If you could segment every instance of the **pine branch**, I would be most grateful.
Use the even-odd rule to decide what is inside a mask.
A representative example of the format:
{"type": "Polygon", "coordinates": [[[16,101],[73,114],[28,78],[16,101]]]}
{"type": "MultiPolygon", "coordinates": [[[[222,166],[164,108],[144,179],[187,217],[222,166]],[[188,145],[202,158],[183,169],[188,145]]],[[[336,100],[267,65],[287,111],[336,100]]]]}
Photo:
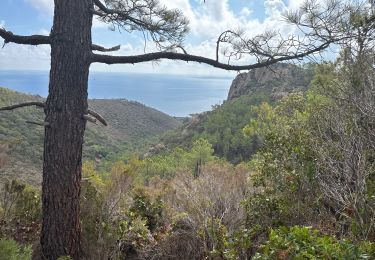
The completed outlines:
{"type": "Polygon", "coordinates": [[[121,29],[127,32],[139,31],[143,33],[145,41],[152,40],[158,48],[164,50],[176,45],[181,45],[189,29],[187,19],[178,9],[171,9],[161,4],[157,0],[137,1],[111,0],[107,0],[103,2],[100,0],[93,0],[95,7],[92,11],[94,15],[97,15],[101,21],[110,24],[115,28],[121,29]]]}
{"type": "Polygon", "coordinates": [[[328,47],[331,42],[329,41],[322,44],[317,47],[298,53],[291,54],[287,55],[273,56],[268,59],[264,61],[260,61],[256,63],[247,65],[234,65],[222,63],[216,60],[204,57],[182,53],[166,52],[157,52],[139,55],[131,56],[113,56],[107,55],[93,54],[92,58],[92,62],[95,62],[109,64],[132,64],[144,62],[153,61],[161,59],[178,60],[189,62],[189,61],[207,64],[217,68],[228,70],[240,71],[241,70],[248,70],[268,66],[278,62],[286,61],[296,59],[301,59],[312,54],[319,52],[323,50],[328,47]]]}
{"type": "Polygon", "coordinates": [[[95,12],[93,13],[99,16],[108,15],[115,15],[119,17],[121,17],[121,19],[128,20],[138,25],[146,28],[150,26],[146,23],[136,18],[131,17],[128,13],[121,11],[108,8],[102,3],[101,4],[100,0],[94,0],[94,4],[105,14],[103,14],[99,12],[95,12]]]}

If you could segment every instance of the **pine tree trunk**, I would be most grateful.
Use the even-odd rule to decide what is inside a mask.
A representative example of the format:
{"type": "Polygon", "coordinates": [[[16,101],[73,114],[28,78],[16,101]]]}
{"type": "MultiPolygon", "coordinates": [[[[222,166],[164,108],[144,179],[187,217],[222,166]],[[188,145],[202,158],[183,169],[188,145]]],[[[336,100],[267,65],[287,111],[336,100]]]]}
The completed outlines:
{"type": "Polygon", "coordinates": [[[91,49],[92,0],[55,0],[55,11],[53,25],[51,33],[52,40],[51,47],[51,65],[49,91],[45,109],[46,121],[51,125],[45,128],[42,201],[43,207],[43,216],[41,240],[42,258],[55,260],[60,256],[69,255],[74,259],[79,259],[81,253],[80,242],[80,206],[79,201],[81,185],[82,147],[85,128],[85,121],[82,117],[87,111],[87,94],[91,49]]]}

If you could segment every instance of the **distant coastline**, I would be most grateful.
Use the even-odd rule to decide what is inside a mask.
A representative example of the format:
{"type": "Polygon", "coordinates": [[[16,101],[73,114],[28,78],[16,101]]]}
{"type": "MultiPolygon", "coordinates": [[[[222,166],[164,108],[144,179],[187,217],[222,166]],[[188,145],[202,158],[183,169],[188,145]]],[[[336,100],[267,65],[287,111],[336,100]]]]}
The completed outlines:
{"type": "MultiPolygon", "coordinates": [[[[189,75],[146,74],[136,73],[101,72],[90,72],[89,85],[89,98],[98,99],[122,99],[133,100],[155,108],[170,115],[178,117],[184,117],[192,114],[210,110],[213,105],[221,103],[226,98],[232,79],[228,77],[217,77],[189,75]]],[[[48,83],[49,71],[26,71],[0,70],[0,86],[6,87],[21,92],[46,97],[48,92],[48,83]]]]}

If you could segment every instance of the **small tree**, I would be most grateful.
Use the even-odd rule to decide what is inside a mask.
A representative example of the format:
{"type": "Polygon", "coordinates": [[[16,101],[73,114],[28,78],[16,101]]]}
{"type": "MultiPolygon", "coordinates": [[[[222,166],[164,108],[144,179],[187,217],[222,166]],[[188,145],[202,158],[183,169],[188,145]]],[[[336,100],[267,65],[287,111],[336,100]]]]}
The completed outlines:
{"type": "Polygon", "coordinates": [[[347,7],[336,1],[329,1],[328,5],[320,8],[313,2],[309,2],[310,7],[317,7],[306,15],[296,16],[290,22],[311,29],[302,37],[292,36],[282,39],[277,32],[270,32],[248,39],[243,32],[227,30],[218,37],[216,49],[216,60],[189,54],[183,49],[182,42],[188,31],[188,22],[179,10],[171,10],[159,4],[157,0],[70,0],[55,0],[53,27],[49,36],[36,35],[28,36],[16,35],[4,29],[0,29],[0,35],[6,43],[13,43],[34,45],[47,44],[51,45],[51,64],[49,84],[49,93],[45,103],[33,102],[16,105],[2,109],[7,110],[29,105],[43,106],[45,113],[45,121],[39,124],[45,127],[42,195],[43,215],[41,238],[42,256],[47,259],[56,259],[60,256],[69,255],[75,259],[80,258],[80,207],[79,203],[81,182],[82,148],[86,121],[99,121],[106,125],[105,121],[100,115],[88,109],[87,98],[89,68],[92,63],[121,64],[132,64],[162,59],[179,60],[203,63],[222,69],[239,71],[263,67],[282,61],[302,58],[325,49],[330,44],[343,38],[342,31],[338,32],[334,29],[348,20],[347,7]],[[141,31],[155,42],[160,51],[132,56],[114,56],[98,54],[92,51],[113,51],[119,49],[119,46],[108,49],[92,43],[91,32],[93,16],[97,16],[104,22],[112,24],[128,32],[141,31]],[[255,56],[256,62],[249,65],[232,65],[229,61],[241,58],[244,54],[255,56]],[[225,47],[224,56],[228,58],[228,62],[220,62],[219,53],[225,47]],[[181,53],[169,51],[173,48],[181,49],[181,53]],[[298,24],[301,17],[307,18],[303,24],[298,24]]]}

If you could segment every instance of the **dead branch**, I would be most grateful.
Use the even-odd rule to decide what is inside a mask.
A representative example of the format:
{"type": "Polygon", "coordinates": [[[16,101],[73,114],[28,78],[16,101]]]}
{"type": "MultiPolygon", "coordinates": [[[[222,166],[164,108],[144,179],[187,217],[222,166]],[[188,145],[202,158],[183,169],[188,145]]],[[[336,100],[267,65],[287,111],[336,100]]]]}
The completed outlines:
{"type": "Polygon", "coordinates": [[[83,117],[81,117],[89,122],[94,123],[92,124],[97,124],[97,120],[89,115],[83,115],[83,117]]]}
{"type": "Polygon", "coordinates": [[[37,125],[45,127],[47,127],[51,125],[47,122],[38,122],[30,121],[26,121],[26,123],[31,124],[37,125]]]}
{"type": "Polygon", "coordinates": [[[39,102],[35,101],[37,102],[26,102],[13,105],[9,106],[3,107],[0,108],[0,111],[8,111],[13,110],[19,108],[31,106],[42,107],[46,106],[44,102],[39,102]]]}
{"type": "MultiPolygon", "coordinates": [[[[44,102],[33,101],[35,102],[26,102],[0,108],[0,111],[10,111],[19,108],[31,106],[34,106],[42,108],[46,107],[44,102]]],[[[98,120],[100,122],[105,126],[107,126],[108,125],[106,121],[101,115],[96,112],[92,110],[88,110],[87,113],[98,120]]],[[[88,120],[88,121],[92,122],[89,120],[88,120]]]]}
{"type": "Polygon", "coordinates": [[[5,30],[4,28],[0,28],[0,35],[4,40],[4,44],[11,42],[21,44],[37,45],[44,44],[50,44],[50,38],[49,36],[39,35],[23,36],[19,35],[15,35],[10,31],[5,30]]]}
{"type": "MultiPolygon", "coordinates": [[[[4,28],[0,28],[0,35],[4,40],[4,45],[11,42],[14,43],[20,44],[37,45],[50,44],[51,42],[51,38],[50,36],[40,35],[32,35],[28,36],[16,35],[14,34],[10,31],[5,30],[4,28]]],[[[96,44],[92,44],[92,50],[94,50],[104,52],[118,51],[119,50],[121,46],[119,45],[110,48],[106,48],[96,44]]]]}
{"type": "Polygon", "coordinates": [[[106,121],[101,115],[96,112],[92,110],[88,110],[88,114],[94,117],[95,118],[105,126],[109,126],[108,125],[106,121]]]}
{"type": "Polygon", "coordinates": [[[102,46],[96,44],[92,44],[92,46],[91,44],[92,50],[104,52],[109,52],[116,51],[120,50],[121,45],[118,45],[110,48],[106,48],[102,46]]]}

